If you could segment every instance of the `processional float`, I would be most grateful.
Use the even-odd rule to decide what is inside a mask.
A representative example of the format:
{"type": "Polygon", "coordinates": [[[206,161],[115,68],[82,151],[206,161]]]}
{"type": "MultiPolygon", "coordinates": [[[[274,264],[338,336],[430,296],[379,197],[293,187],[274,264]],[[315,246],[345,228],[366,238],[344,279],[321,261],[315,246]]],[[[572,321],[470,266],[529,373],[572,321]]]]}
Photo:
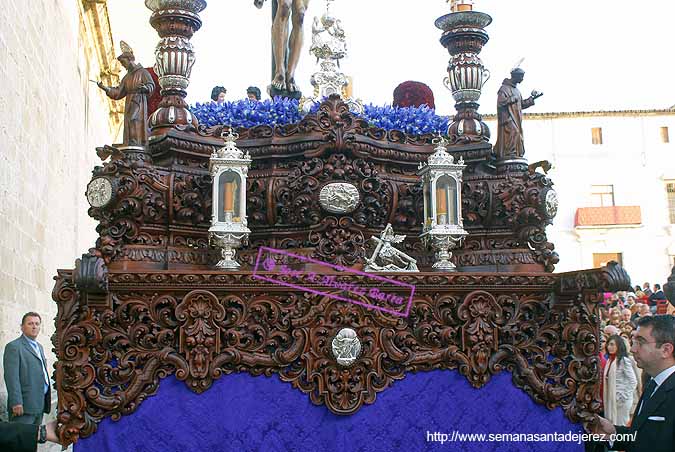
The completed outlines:
{"type": "Polygon", "coordinates": [[[236,373],[275,375],[335,414],[351,416],[408,373],[455,369],[478,389],[503,370],[511,373],[513,384],[550,409],[560,407],[572,423],[590,423],[601,407],[598,392],[599,355],[598,306],[601,292],[619,290],[631,284],[625,271],[615,262],[605,268],[553,274],[558,257],[544,230],[556,214],[557,202],[551,179],[529,167],[522,154],[492,152],[489,129],[478,112],[481,90],[488,75],[478,54],[488,40],[489,15],[472,10],[470,1],[454,2],[453,11],[435,21],[450,57],[446,82],[457,105],[446,136],[416,135],[374,127],[359,116],[360,101],[344,98],[344,78],[338,70],[340,35],[330,15],[314,23],[329,39],[326,46],[318,40],[313,48],[322,63],[308,112],[299,123],[234,130],[227,125],[201,127],[184,100],[195,56],[190,39],[201,28],[205,0],[145,0],[159,37],[155,67],[163,100],[149,116],[149,141],[98,148],[104,163],[95,168],[86,194],[91,206],[88,214],[98,222],[96,245],[69,270],[58,270],[53,296],[58,306],[54,342],[60,440],[67,444],[93,434],[102,418],[128,416],[154,394],[163,378],[172,374],[197,394],[209,390],[215,380],[236,373]],[[406,299],[398,311],[384,311],[366,297],[374,291],[393,299],[406,299]],[[315,278],[301,287],[291,288],[291,278],[299,272],[311,272],[315,278]],[[263,267],[258,266],[262,249],[276,251],[263,267]],[[339,300],[357,285],[364,291],[349,296],[362,304],[339,300]],[[289,270],[271,283],[271,269],[278,267],[289,270]]]}

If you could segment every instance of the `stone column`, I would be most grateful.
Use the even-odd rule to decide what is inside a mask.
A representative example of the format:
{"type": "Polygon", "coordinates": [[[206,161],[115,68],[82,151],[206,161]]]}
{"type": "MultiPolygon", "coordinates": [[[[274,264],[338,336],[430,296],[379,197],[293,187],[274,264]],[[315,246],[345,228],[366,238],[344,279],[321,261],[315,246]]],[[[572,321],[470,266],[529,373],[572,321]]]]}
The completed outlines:
{"type": "Polygon", "coordinates": [[[201,28],[202,22],[198,14],[207,7],[206,0],[145,0],[146,7],[153,11],[149,22],[161,37],[155,51],[156,62],[154,68],[159,78],[162,98],[158,108],[152,115],[150,119],[151,136],[163,134],[168,130],[180,126],[198,127],[198,120],[189,110],[185,99],[191,71],[195,61],[195,55],[190,40],[194,33],[201,28]]]}

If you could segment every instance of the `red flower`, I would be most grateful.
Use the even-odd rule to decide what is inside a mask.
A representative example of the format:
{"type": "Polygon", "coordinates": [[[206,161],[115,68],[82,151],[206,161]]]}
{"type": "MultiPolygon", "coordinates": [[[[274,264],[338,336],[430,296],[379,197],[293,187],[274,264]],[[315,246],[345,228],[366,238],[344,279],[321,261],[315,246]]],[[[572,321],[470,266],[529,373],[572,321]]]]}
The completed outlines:
{"type": "Polygon", "coordinates": [[[412,81],[406,81],[397,86],[393,94],[393,105],[400,107],[409,107],[411,106],[418,107],[425,104],[430,108],[435,109],[434,96],[432,90],[424,83],[412,81]]]}

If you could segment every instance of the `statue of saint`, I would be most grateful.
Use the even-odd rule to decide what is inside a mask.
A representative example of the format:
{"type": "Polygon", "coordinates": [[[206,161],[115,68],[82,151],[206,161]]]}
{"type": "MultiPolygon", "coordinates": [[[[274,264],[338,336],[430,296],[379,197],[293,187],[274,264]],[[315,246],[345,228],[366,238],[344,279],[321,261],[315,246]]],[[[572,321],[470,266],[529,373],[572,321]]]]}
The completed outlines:
{"type": "MultiPolygon", "coordinates": [[[[310,0],[274,0],[277,5],[272,27],[272,42],[274,73],[270,88],[271,96],[282,95],[300,98],[299,89],[294,78],[295,73],[299,60],[304,38],[303,27],[305,13],[310,0]],[[292,27],[289,35],[288,25],[290,17],[292,27]]],[[[254,0],[254,6],[261,8],[266,0],[254,0]]]]}
{"type": "Polygon", "coordinates": [[[120,45],[122,52],[117,59],[127,71],[118,87],[106,87],[101,81],[96,84],[104,90],[107,96],[115,100],[125,99],[123,146],[146,146],[148,139],[148,99],[156,87],[149,72],[140,64],[136,63],[133,51],[126,42],[121,41],[120,45]]]}
{"type": "Polygon", "coordinates": [[[512,158],[522,158],[525,154],[522,124],[522,110],[530,107],[535,104],[534,100],[544,94],[534,90],[529,98],[523,99],[516,85],[523,81],[525,73],[522,69],[516,68],[511,71],[511,79],[505,79],[498,93],[497,109],[498,121],[498,135],[494,150],[498,160],[506,160],[512,158]]]}

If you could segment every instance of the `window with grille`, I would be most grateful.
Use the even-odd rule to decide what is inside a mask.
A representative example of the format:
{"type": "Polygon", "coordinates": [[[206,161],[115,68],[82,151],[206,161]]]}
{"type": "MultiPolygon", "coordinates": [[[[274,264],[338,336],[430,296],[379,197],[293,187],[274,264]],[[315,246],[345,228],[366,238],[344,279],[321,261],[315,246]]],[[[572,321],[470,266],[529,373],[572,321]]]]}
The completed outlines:
{"type": "Polygon", "coordinates": [[[660,130],[661,142],[664,143],[669,143],[669,128],[667,127],[661,127],[660,130]]]}
{"type": "Polygon", "coordinates": [[[671,224],[675,224],[675,181],[670,181],[666,183],[666,190],[668,201],[669,216],[671,224]]]}
{"type": "Polygon", "coordinates": [[[602,132],[602,128],[598,127],[594,128],[592,128],[592,144],[596,145],[600,145],[603,144],[602,132]]]}
{"type": "Polygon", "coordinates": [[[614,200],[614,194],[613,185],[591,185],[591,207],[607,207],[615,205],[614,200]]]}

